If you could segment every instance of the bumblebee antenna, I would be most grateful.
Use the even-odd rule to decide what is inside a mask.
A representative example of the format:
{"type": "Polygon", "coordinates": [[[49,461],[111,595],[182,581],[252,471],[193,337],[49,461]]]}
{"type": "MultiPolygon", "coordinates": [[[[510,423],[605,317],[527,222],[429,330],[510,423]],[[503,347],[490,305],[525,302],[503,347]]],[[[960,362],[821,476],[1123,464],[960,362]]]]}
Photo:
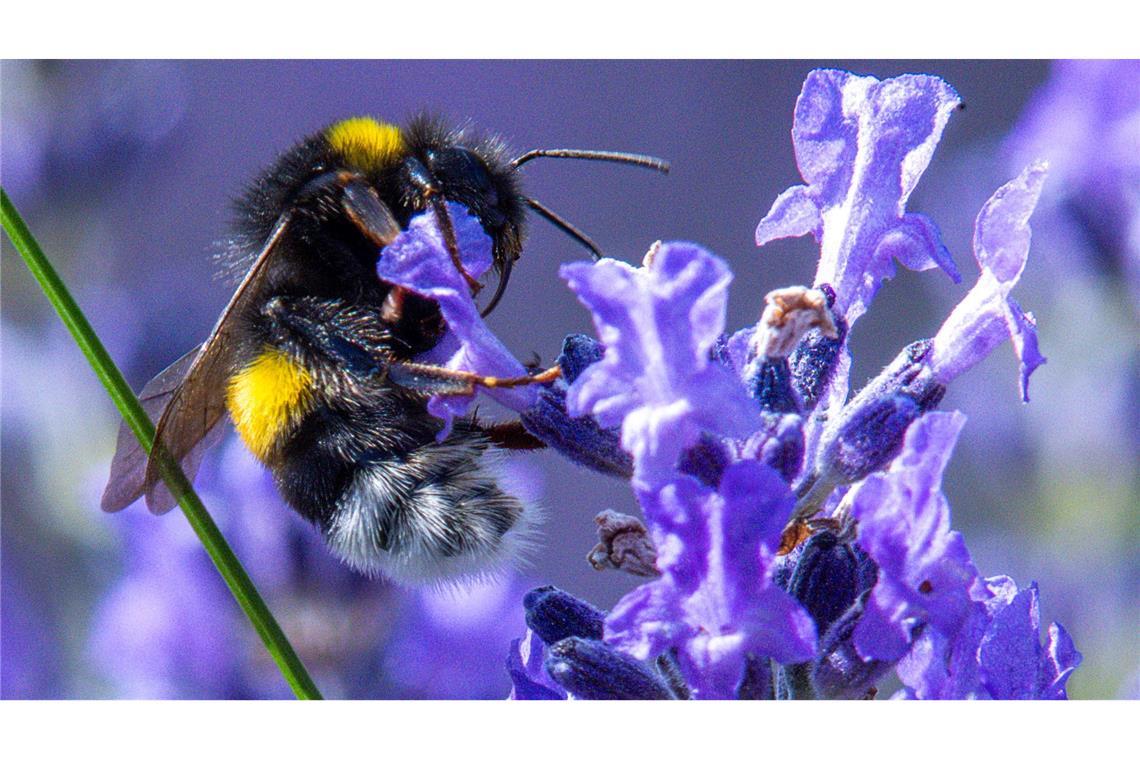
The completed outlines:
{"type": "Polygon", "coordinates": [[[667,174],[671,168],[668,161],[648,155],[608,151],[568,149],[536,149],[527,152],[516,158],[511,163],[512,167],[516,168],[533,159],[543,157],[565,158],[585,160],[604,161],[638,166],[667,174]]]}
{"type": "Polygon", "coordinates": [[[595,242],[575,226],[535,199],[530,197],[521,198],[529,207],[587,248],[590,252],[595,261],[603,258],[603,254],[595,242]]]}
{"type": "MultiPolygon", "coordinates": [[[[548,157],[612,162],[637,166],[667,174],[671,168],[669,162],[652,156],[622,152],[569,149],[536,149],[527,152],[511,161],[511,167],[516,168],[535,158],[548,157]]],[[[603,254],[597,244],[587,235],[571,223],[532,197],[520,196],[521,200],[530,208],[588,249],[595,261],[603,258],[603,254]]],[[[488,304],[481,312],[482,317],[489,315],[497,305],[504,293],[512,271],[513,260],[507,260],[504,265],[495,290],[488,304]]]]}

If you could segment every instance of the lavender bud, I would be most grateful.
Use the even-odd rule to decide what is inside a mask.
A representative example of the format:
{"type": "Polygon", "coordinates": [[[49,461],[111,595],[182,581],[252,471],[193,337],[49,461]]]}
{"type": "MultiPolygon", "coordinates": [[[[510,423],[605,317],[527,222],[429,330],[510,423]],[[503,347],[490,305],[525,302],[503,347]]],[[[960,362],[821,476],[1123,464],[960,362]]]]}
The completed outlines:
{"type": "MultiPolygon", "coordinates": [[[[828,427],[822,443],[823,452],[819,469],[821,491],[837,484],[856,482],[889,463],[901,449],[906,430],[913,421],[936,406],[945,393],[945,386],[934,379],[925,363],[930,350],[930,340],[922,340],[910,345],[851,401],[828,427]]],[[[807,500],[815,503],[819,496],[807,500]]]]}
{"type": "Polygon", "coordinates": [[[736,690],[736,697],[740,700],[775,700],[775,695],[769,658],[750,654],[746,656],[744,671],[736,690]]]}
{"type": "Polygon", "coordinates": [[[905,433],[910,424],[923,413],[916,402],[908,396],[897,393],[865,404],[847,419],[848,424],[840,428],[824,450],[823,459],[829,471],[841,483],[856,482],[889,463],[901,448],[905,433]]]}
{"type": "Polygon", "coordinates": [[[621,448],[620,431],[616,428],[603,428],[593,416],[570,417],[566,407],[566,396],[568,385],[574,382],[585,369],[602,358],[605,346],[585,335],[573,334],[565,337],[558,363],[562,371],[562,379],[539,392],[537,401],[519,415],[524,427],[533,435],[574,462],[599,472],[628,479],[633,473],[633,458],[621,448]]]}
{"type": "MultiPolygon", "coordinates": [[[[792,383],[806,412],[814,409],[830,381],[847,336],[848,324],[841,315],[831,311],[836,333],[836,337],[829,337],[819,330],[813,330],[803,337],[789,358],[792,383]]],[[[829,310],[834,305],[836,296],[831,286],[824,284],[817,288],[825,294],[829,310]]]]}
{"type": "Polygon", "coordinates": [[[814,619],[821,637],[825,636],[830,627],[850,606],[857,596],[858,570],[858,560],[851,546],[840,542],[835,535],[827,531],[820,531],[811,536],[806,543],[789,581],[789,593],[800,602],[814,619]]]}
{"type": "Polygon", "coordinates": [[[833,699],[862,699],[871,687],[893,667],[894,663],[876,660],[864,661],[856,650],[853,638],[853,633],[862,614],[868,592],[864,592],[831,627],[821,643],[820,654],[812,669],[811,678],[815,694],[818,698],[833,699]]]}
{"type": "Polygon", "coordinates": [[[705,485],[713,489],[717,488],[724,470],[732,462],[732,456],[727,444],[723,441],[707,434],[702,434],[700,440],[693,446],[682,452],[677,464],[677,471],[695,477],[705,485]]]}
{"type": "Polygon", "coordinates": [[[782,590],[787,591],[797,562],[802,553],[803,545],[795,547],[790,553],[783,556],[779,556],[775,559],[774,568],[772,575],[772,582],[782,590]]]}
{"type": "Polygon", "coordinates": [[[692,700],[692,693],[682,674],[675,654],[676,650],[660,654],[655,661],[656,668],[668,686],[675,699],[682,700],[692,700]]]}
{"type": "Polygon", "coordinates": [[[570,334],[564,340],[561,354],[558,359],[558,363],[561,368],[563,377],[568,384],[572,384],[588,366],[600,360],[604,354],[604,346],[589,336],[582,334],[570,334]]]}
{"type": "Polygon", "coordinates": [[[553,586],[545,586],[531,590],[525,595],[523,602],[527,626],[544,642],[549,645],[570,637],[601,640],[603,633],[604,613],[589,604],[553,586]]]}
{"type": "Polygon", "coordinates": [[[750,394],[759,401],[761,408],[764,412],[780,414],[798,414],[802,413],[801,404],[793,384],[792,372],[786,357],[770,357],[760,356],[752,361],[746,371],[745,382],[750,394]]]}
{"type": "Polygon", "coordinates": [[[772,467],[783,477],[785,481],[791,483],[799,473],[803,465],[804,455],[803,419],[797,414],[783,414],[761,413],[762,428],[743,442],[739,452],[739,459],[756,459],[772,467]]]}
{"type": "MultiPolygon", "coordinates": [[[[787,583],[787,591],[801,603],[815,621],[820,637],[825,637],[828,630],[850,607],[858,595],[859,571],[859,559],[851,545],[842,542],[830,531],[823,530],[813,534],[803,546],[798,555],[798,559],[787,583]]],[[[778,685],[781,698],[794,699],[816,699],[817,695],[812,678],[812,662],[782,666],[778,685]]]]}
{"type": "Polygon", "coordinates": [[[777,667],[776,700],[813,700],[817,698],[814,686],[811,680],[811,673],[812,663],[807,662],[777,667]]]}
{"type": "Polygon", "coordinates": [[[633,476],[633,458],[622,449],[619,429],[602,428],[593,416],[570,417],[566,408],[566,386],[561,380],[539,392],[537,401],[520,414],[520,419],[527,431],[552,448],[576,463],[601,473],[628,479],[633,476]]]}
{"type": "Polygon", "coordinates": [[[600,641],[572,637],[563,640],[552,646],[546,655],[545,666],[551,678],[576,697],[583,699],[612,699],[665,700],[674,698],[668,685],[657,673],[640,661],[617,651],[600,641]]]}

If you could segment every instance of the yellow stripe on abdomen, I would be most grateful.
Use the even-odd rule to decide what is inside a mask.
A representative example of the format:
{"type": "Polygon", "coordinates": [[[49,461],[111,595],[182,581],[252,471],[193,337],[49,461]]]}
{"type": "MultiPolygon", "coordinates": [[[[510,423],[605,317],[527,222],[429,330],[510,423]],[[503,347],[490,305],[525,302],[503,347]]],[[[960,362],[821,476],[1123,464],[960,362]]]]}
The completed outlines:
{"type": "Polygon", "coordinates": [[[325,135],[329,143],[349,165],[365,171],[378,171],[393,164],[402,157],[406,149],[400,127],[368,117],[356,117],[341,121],[328,128],[325,135]]]}
{"type": "Polygon", "coordinates": [[[282,352],[273,348],[267,348],[262,353],[230,379],[227,390],[226,405],[238,432],[246,444],[258,458],[265,459],[280,436],[309,410],[311,403],[312,378],[307,370],[282,352]]]}

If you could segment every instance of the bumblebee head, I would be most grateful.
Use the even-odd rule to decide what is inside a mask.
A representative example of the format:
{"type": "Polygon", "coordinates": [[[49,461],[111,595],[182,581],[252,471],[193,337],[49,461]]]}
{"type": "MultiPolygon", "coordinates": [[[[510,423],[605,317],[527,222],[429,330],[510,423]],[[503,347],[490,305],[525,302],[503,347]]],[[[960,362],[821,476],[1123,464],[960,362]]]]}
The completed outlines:
{"type": "MultiPolygon", "coordinates": [[[[449,226],[442,202],[453,201],[465,206],[480,222],[492,241],[493,264],[500,280],[483,313],[489,313],[503,294],[515,261],[521,252],[526,212],[531,209],[583,244],[598,259],[602,255],[596,244],[570,223],[520,190],[520,166],[537,157],[552,157],[612,161],[668,172],[668,163],[648,156],[604,151],[556,149],[533,150],[511,160],[498,137],[475,134],[467,128],[457,128],[436,117],[418,116],[403,128],[367,117],[350,118],[333,124],[322,134],[338,165],[368,177],[401,226],[406,226],[413,215],[434,207],[442,226],[449,226]]],[[[473,291],[480,286],[471,280],[473,291]]]]}
{"type": "Polygon", "coordinates": [[[424,209],[436,196],[463,205],[478,219],[493,242],[494,266],[500,274],[520,255],[523,236],[526,208],[519,184],[519,174],[508,158],[505,147],[497,137],[474,134],[468,129],[452,127],[438,118],[420,116],[412,120],[403,132],[408,150],[401,162],[397,182],[404,194],[399,205],[411,209],[424,209]]]}

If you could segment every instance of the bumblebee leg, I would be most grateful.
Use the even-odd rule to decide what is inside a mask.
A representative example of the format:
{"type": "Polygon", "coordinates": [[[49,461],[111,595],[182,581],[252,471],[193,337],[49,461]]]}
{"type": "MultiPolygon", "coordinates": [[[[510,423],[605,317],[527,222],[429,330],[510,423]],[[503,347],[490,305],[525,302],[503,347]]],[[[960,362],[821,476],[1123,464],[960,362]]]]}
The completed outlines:
{"type": "Polygon", "coordinates": [[[385,374],[392,359],[391,347],[398,342],[392,335],[390,327],[376,310],[348,304],[342,301],[302,297],[293,298],[279,296],[268,300],[261,312],[268,322],[272,342],[293,353],[308,364],[331,363],[358,376],[371,377],[385,374]]]}
{"type": "Polygon", "coordinates": [[[473,295],[478,293],[484,287],[468,273],[462,263],[455,233],[439,186],[426,167],[419,160],[411,160],[407,167],[407,178],[419,190],[422,200],[431,207],[436,217],[437,223],[443,235],[444,241],[456,270],[461,274],[473,295]]]}
{"type": "Polygon", "coordinates": [[[317,176],[306,184],[297,194],[295,204],[316,207],[326,203],[339,204],[347,216],[356,226],[363,235],[379,247],[383,247],[391,243],[402,230],[388,206],[382,201],[376,191],[363,176],[349,171],[329,171],[317,176]]]}
{"type": "Polygon", "coordinates": [[[461,260],[457,240],[451,220],[445,205],[443,196],[437,193],[432,193],[429,198],[436,216],[452,261],[457,271],[461,274],[473,295],[478,294],[484,287],[466,271],[461,260]]]}
{"type": "Polygon", "coordinates": [[[561,377],[561,367],[556,365],[535,374],[515,377],[496,377],[434,365],[409,362],[393,362],[390,371],[394,381],[407,387],[420,389],[439,395],[472,395],[476,387],[497,388],[509,388],[535,384],[551,383],[561,377]]]}
{"type": "Polygon", "coordinates": [[[380,249],[388,245],[399,235],[401,229],[388,206],[382,202],[374,188],[354,175],[350,175],[344,181],[341,203],[347,215],[364,235],[380,249]]]}

